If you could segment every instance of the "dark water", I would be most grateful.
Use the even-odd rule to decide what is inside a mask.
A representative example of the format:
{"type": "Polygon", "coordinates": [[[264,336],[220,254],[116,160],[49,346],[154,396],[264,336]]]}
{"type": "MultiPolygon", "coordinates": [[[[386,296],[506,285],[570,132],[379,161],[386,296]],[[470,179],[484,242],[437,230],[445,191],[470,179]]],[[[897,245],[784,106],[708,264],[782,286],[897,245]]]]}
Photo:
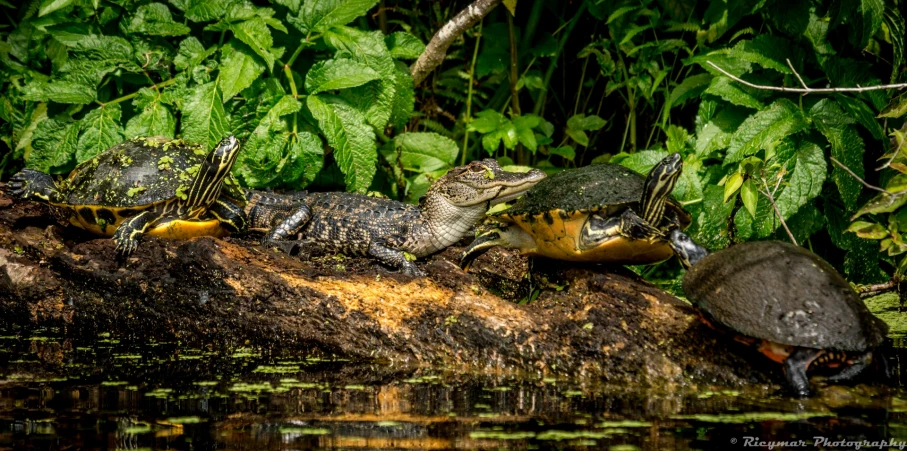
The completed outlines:
{"type": "MultiPolygon", "coordinates": [[[[55,450],[172,449],[176,450],[379,449],[592,449],[615,450],[764,449],[813,449],[816,436],[829,442],[824,449],[879,449],[881,440],[896,441],[907,450],[907,392],[899,386],[817,386],[818,396],[803,400],[788,398],[778,387],[759,385],[740,391],[687,387],[667,387],[657,390],[642,390],[528,376],[522,378],[470,377],[440,372],[400,372],[387,367],[313,359],[274,358],[249,348],[218,352],[184,348],[178,343],[124,343],[105,335],[85,345],[54,338],[46,332],[30,337],[7,335],[0,338],[0,449],[55,450]],[[748,437],[758,437],[764,447],[743,447],[748,437]],[[785,447],[777,441],[793,441],[785,447]]],[[[772,365],[755,356],[754,364],[772,365]]]]}

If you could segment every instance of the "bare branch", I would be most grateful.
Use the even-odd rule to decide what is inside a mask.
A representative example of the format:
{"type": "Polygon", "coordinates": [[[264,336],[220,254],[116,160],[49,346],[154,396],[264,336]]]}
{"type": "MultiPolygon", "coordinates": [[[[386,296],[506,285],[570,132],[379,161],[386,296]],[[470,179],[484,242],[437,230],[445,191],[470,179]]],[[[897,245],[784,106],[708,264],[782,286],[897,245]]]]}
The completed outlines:
{"type": "Polygon", "coordinates": [[[802,78],[797,72],[789,59],[785,59],[788,65],[792,71],[799,81],[801,85],[805,89],[809,89],[802,78]]]}
{"type": "Polygon", "coordinates": [[[895,276],[890,280],[883,283],[858,286],[856,289],[861,298],[864,298],[873,296],[883,292],[891,291],[899,287],[901,282],[897,276],[895,276]]]}
{"type": "Polygon", "coordinates": [[[426,47],[425,51],[410,68],[416,87],[425,79],[430,72],[443,62],[448,48],[458,37],[488,14],[493,8],[502,2],[502,0],[476,0],[438,30],[426,47]]]}
{"type": "Polygon", "coordinates": [[[767,181],[764,176],[761,178],[765,191],[760,190],[759,192],[769,200],[774,212],[793,244],[799,246],[799,245],[786,223],[781,213],[774,200],[774,195],[779,187],[783,178],[783,173],[779,174],[778,182],[773,190],[770,193],[767,181]]]}
{"type": "Polygon", "coordinates": [[[870,184],[861,178],[846,166],[844,165],[834,157],[830,157],[831,161],[847,172],[852,177],[858,181],[866,187],[886,194],[895,194],[887,190],[870,184]]]}
{"type": "MultiPolygon", "coordinates": [[[[864,87],[857,86],[856,88],[795,88],[761,85],[748,82],[728,72],[710,61],[707,61],[708,64],[726,76],[739,83],[756,89],[785,92],[800,93],[804,94],[817,93],[862,92],[889,89],[902,89],[907,88],[907,83],[880,85],[864,87]]],[[[795,75],[803,83],[798,74],[794,71],[795,75]]]]}

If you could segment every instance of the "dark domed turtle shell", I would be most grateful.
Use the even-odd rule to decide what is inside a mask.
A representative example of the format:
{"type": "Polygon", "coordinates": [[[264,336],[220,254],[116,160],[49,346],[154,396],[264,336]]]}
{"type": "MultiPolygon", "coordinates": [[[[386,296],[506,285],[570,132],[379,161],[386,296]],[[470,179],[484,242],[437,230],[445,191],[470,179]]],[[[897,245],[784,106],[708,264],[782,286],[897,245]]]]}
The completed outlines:
{"type": "Polygon", "coordinates": [[[710,319],[741,334],[782,344],[809,348],[848,351],[866,351],[879,345],[887,335],[888,325],[870,313],[855,291],[832,266],[808,250],[791,244],[779,242],[751,242],[737,245],[729,249],[706,256],[693,265],[683,278],[683,289],[691,302],[706,312],[710,319]]]}

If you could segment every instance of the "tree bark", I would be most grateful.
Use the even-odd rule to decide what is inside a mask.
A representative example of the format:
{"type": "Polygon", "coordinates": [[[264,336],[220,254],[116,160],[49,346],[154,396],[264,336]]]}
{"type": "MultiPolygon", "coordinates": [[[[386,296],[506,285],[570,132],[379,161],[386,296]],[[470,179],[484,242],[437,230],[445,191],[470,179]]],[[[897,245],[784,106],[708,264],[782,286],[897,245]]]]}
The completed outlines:
{"type": "MultiPolygon", "coordinates": [[[[493,250],[475,261],[472,273],[464,273],[455,263],[461,248],[453,248],[418,264],[429,276],[415,279],[392,272],[368,259],[332,255],[297,258],[258,245],[253,240],[200,238],[179,242],[146,237],[125,265],[115,262],[113,242],[57,222],[48,206],[30,203],[14,203],[0,194],[0,328],[22,332],[43,328],[63,329],[68,336],[84,340],[105,332],[123,339],[181,342],[186,346],[224,349],[233,346],[255,347],[268,352],[342,357],[360,362],[385,362],[394,370],[434,367],[472,374],[553,374],[643,386],[682,387],[697,384],[740,386],[765,377],[746,362],[760,356],[734,352],[730,340],[702,325],[690,307],[626,271],[607,272],[597,268],[553,265],[561,291],[546,290],[528,305],[519,305],[492,294],[491,290],[520,292],[528,266],[526,260],[513,251],[493,250]]],[[[771,376],[780,380],[781,368],[777,366],[771,376]]]]}
{"type": "Polygon", "coordinates": [[[488,14],[493,8],[502,2],[502,0],[477,0],[463,10],[436,32],[423,53],[410,68],[416,87],[427,77],[427,75],[443,62],[448,48],[458,37],[488,14]]]}

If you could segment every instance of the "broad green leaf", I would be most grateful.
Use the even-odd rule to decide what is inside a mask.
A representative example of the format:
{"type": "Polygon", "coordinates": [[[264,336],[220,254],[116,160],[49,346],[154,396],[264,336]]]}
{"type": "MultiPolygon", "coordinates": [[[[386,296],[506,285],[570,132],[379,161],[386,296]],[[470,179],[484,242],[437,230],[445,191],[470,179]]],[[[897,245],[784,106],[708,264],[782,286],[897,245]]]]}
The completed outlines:
{"type": "Polygon", "coordinates": [[[742,183],[740,190],[740,195],[744,206],[751,216],[756,217],[756,206],[759,194],[754,184],[752,179],[748,179],[742,183]]]}
{"type": "Polygon", "coordinates": [[[903,93],[891,99],[889,103],[880,113],[877,117],[880,118],[894,118],[894,119],[902,117],[907,114],[907,93],[903,93]]]}
{"type": "Polygon", "coordinates": [[[397,132],[402,132],[408,124],[415,105],[415,100],[414,81],[407,66],[398,61],[395,64],[396,77],[395,92],[391,115],[389,121],[397,132]]]}
{"type": "Polygon", "coordinates": [[[46,103],[38,103],[31,105],[26,105],[25,111],[15,115],[13,125],[13,137],[15,144],[15,151],[19,151],[28,148],[31,144],[32,137],[37,125],[48,118],[47,112],[48,108],[46,103]]]}
{"type": "Polygon", "coordinates": [[[888,5],[885,10],[884,17],[884,23],[887,28],[889,40],[892,46],[892,70],[891,81],[895,82],[898,74],[904,64],[905,58],[905,35],[907,35],[907,27],[903,16],[896,6],[892,5],[888,5]]]}
{"type": "Polygon", "coordinates": [[[705,73],[687,77],[678,85],[672,90],[666,102],[664,109],[664,117],[666,123],[671,109],[688,99],[698,97],[701,93],[710,83],[712,79],[712,75],[705,73]]]}
{"type": "Polygon", "coordinates": [[[765,68],[772,69],[784,74],[793,74],[785,60],[798,61],[803,58],[794,49],[788,40],[771,34],[761,34],[750,41],[739,41],[728,53],[730,57],[757,64],[765,68]]]}
{"type": "Polygon", "coordinates": [[[297,18],[289,17],[290,22],[304,33],[313,32],[325,32],[331,27],[337,25],[345,25],[364,14],[376,4],[378,0],[305,0],[297,18]]]}
{"type": "Polygon", "coordinates": [[[334,148],[336,161],[344,174],[348,191],[365,192],[372,180],[376,171],[377,154],[374,132],[360,112],[350,106],[341,100],[329,98],[324,100],[318,95],[307,96],[307,105],[312,115],[317,121],[329,144],[334,148]]]}
{"type": "Polygon", "coordinates": [[[879,193],[864,205],[851,219],[855,219],[867,214],[891,213],[897,210],[907,203],[907,190],[893,193],[879,193]]]}
{"type": "Polygon", "coordinates": [[[61,172],[61,168],[65,170],[74,159],[77,150],[78,138],[80,126],[78,122],[66,122],[55,119],[48,119],[39,123],[34,132],[30,151],[26,153],[26,163],[29,168],[52,174],[61,172]]]}
{"type": "Polygon", "coordinates": [[[746,119],[739,127],[732,137],[725,160],[725,164],[740,161],[746,156],[751,155],[762,149],[770,151],[785,137],[808,128],[809,123],[796,105],[786,99],[779,99],[766,109],[760,111],[746,119]]]}
{"type": "Polygon", "coordinates": [[[490,133],[506,127],[510,121],[503,115],[493,110],[484,110],[477,113],[475,118],[469,123],[468,128],[469,131],[476,131],[480,133],[490,133]]]}
{"type": "Polygon", "coordinates": [[[207,50],[196,37],[190,36],[181,41],[177,55],[174,59],[174,65],[177,70],[182,71],[198,65],[205,59],[216,51],[218,47],[214,46],[207,50]]]}
{"type": "Polygon", "coordinates": [[[213,148],[218,142],[229,134],[228,123],[221,96],[221,92],[216,81],[200,85],[193,88],[183,107],[183,114],[181,124],[181,131],[183,138],[191,142],[203,144],[209,149],[213,148]]]}
{"type": "Polygon", "coordinates": [[[303,188],[312,182],[321,169],[324,163],[323,146],[321,139],[309,132],[299,132],[296,137],[291,137],[285,157],[279,166],[280,178],[286,185],[295,189],[303,188]]]}
{"type": "Polygon", "coordinates": [[[730,143],[735,131],[745,119],[749,117],[747,110],[737,107],[732,107],[723,109],[702,126],[701,130],[697,133],[695,147],[697,156],[704,157],[709,155],[714,151],[726,148],[730,143]]]}
{"type": "Polygon", "coordinates": [[[315,63],[306,75],[305,84],[305,89],[308,94],[315,94],[326,91],[338,90],[360,86],[368,82],[379,79],[380,75],[368,66],[362,63],[349,59],[331,59],[315,63]]]}
{"type": "MultiPolygon", "coordinates": [[[[783,217],[787,219],[797,212],[799,208],[818,196],[825,181],[828,170],[825,158],[822,149],[814,143],[806,141],[800,143],[794,154],[786,161],[779,161],[785,168],[785,184],[775,196],[775,202],[783,217]]],[[[778,179],[775,178],[767,180],[771,183],[778,179]]]]}
{"type": "Polygon", "coordinates": [[[575,158],[575,150],[572,146],[566,145],[564,146],[556,147],[552,147],[548,149],[549,153],[553,155],[557,155],[562,157],[572,162],[575,158]]]}
{"type": "Polygon", "coordinates": [[[244,89],[248,88],[254,80],[260,77],[266,68],[248,47],[242,42],[231,40],[221,48],[222,54],[218,82],[223,92],[223,101],[227,102],[244,89]]]}
{"type": "Polygon", "coordinates": [[[297,112],[301,109],[301,103],[290,95],[283,95],[270,108],[260,121],[245,144],[243,153],[238,157],[234,171],[247,185],[258,188],[275,185],[275,181],[282,177],[282,172],[287,171],[293,178],[283,179],[288,182],[305,172],[305,168],[296,167],[306,160],[306,148],[299,149],[292,135],[288,132],[286,123],[281,117],[297,112]],[[297,160],[300,156],[304,160],[297,160]]]}
{"type": "Polygon", "coordinates": [[[394,147],[397,157],[404,170],[423,173],[452,168],[456,163],[456,158],[459,152],[457,145],[452,139],[435,133],[427,132],[402,133],[394,138],[394,147]]]}
{"type": "Polygon", "coordinates": [[[128,33],[139,33],[158,36],[176,36],[188,34],[191,30],[188,26],[180,23],[174,22],[170,11],[168,7],[161,3],[150,3],[139,7],[126,28],[128,33]]]}
{"type": "Polygon", "coordinates": [[[33,82],[26,85],[22,91],[22,95],[23,99],[33,101],[51,101],[59,103],[76,104],[88,104],[95,100],[96,89],[87,85],[69,81],[59,80],[60,81],[42,82],[33,82]]]}
{"type": "Polygon", "coordinates": [[[60,42],[75,52],[83,53],[87,58],[98,60],[109,60],[123,62],[132,62],[134,49],[128,41],[121,37],[92,34],[93,33],[83,34],[74,33],[71,27],[65,26],[58,28],[49,28],[48,31],[60,42]]]}
{"type": "Polygon", "coordinates": [[[760,110],[763,108],[763,104],[759,98],[758,92],[752,88],[748,88],[726,77],[714,77],[709,86],[704,92],[707,94],[715,95],[733,104],[749,108],[760,110]]]}
{"type": "Polygon", "coordinates": [[[887,280],[888,276],[879,268],[879,242],[857,238],[854,244],[845,256],[844,263],[844,269],[848,280],[852,280],[857,283],[879,283],[887,280]]]}
{"type": "Polygon", "coordinates": [[[267,63],[267,68],[272,68],[276,57],[269,51],[273,45],[273,39],[270,31],[264,19],[260,17],[253,18],[236,24],[230,24],[230,30],[234,32],[234,36],[246,44],[267,63]]]}
{"type": "Polygon", "coordinates": [[[414,59],[419,58],[425,49],[425,44],[415,36],[410,33],[402,31],[398,31],[389,35],[384,38],[389,52],[392,57],[400,59],[414,59]]]}
{"type": "Polygon", "coordinates": [[[884,132],[881,126],[875,117],[875,115],[868,105],[861,100],[843,95],[836,95],[836,100],[844,109],[849,115],[856,119],[856,121],[870,132],[875,139],[884,140],[884,132]]]}
{"type": "Polygon", "coordinates": [[[724,195],[723,197],[725,203],[734,196],[744,183],[744,178],[742,173],[738,172],[733,172],[727,179],[724,186],[724,195]]]}
{"type": "Polygon", "coordinates": [[[111,104],[91,110],[80,122],[82,132],[77,144],[76,157],[76,162],[83,162],[124,140],[123,130],[120,125],[121,113],[120,104],[111,104]]]}
{"type": "Polygon", "coordinates": [[[527,115],[514,117],[512,121],[517,133],[517,137],[520,143],[533,152],[536,151],[538,144],[535,135],[534,129],[540,126],[540,117],[535,115],[527,115]]]}
{"type": "Polygon", "coordinates": [[[888,230],[880,224],[863,221],[854,221],[845,231],[854,233],[859,237],[864,239],[879,240],[886,238],[889,234],[888,230]]]}
{"type": "Polygon", "coordinates": [[[827,127],[840,127],[855,123],[855,119],[851,115],[845,114],[837,102],[828,98],[824,98],[819,101],[809,109],[808,113],[809,119],[818,124],[827,127]]]}
{"type": "Polygon", "coordinates": [[[809,20],[806,32],[804,35],[810,42],[816,53],[820,55],[833,55],[835,52],[827,37],[829,28],[829,21],[817,15],[813,9],[809,14],[809,20]]]}
{"type": "Polygon", "coordinates": [[[596,115],[585,116],[584,114],[578,114],[569,118],[567,124],[568,128],[576,130],[598,130],[606,124],[605,120],[596,115]]]}
{"type": "Polygon", "coordinates": [[[349,53],[353,60],[363,63],[379,74],[380,78],[364,85],[344,90],[340,94],[348,103],[361,111],[365,116],[370,124],[379,130],[383,130],[391,116],[395,94],[396,78],[396,72],[394,62],[390,56],[380,31],[372,32],[365,32],[347,27],[335,26],[325,36],[330,45],[337,50],[349,53]]]}
{"type": "Polygon", "coordinates": [[[871,39],[881,27],[884,18],[885,2],[882,0],[859,0],[859,15],[853,18],[853,25],[850,29],[850,33],[851,41],[856,47],[861,49],[866,47],[871,39]]]}
{"type": "Polygon", "coordinates": [[[718,249],[726,247],[729,243],[728,224],[729,219],[734,209],[734,204],[723,202],[723,187],[715,185],[708,185],[703,193],[703,203],[701,211],[694,218],[693,224],[688,232],[695,241],[710,249],[718,249]]]}
{"type": "Polygon", "coordinates": [[[38,17],[42,17],[47,15],[53,12],[69,6],[73,3],[73,0],[43,0],[41,3],[38,14],[38,17]]]}
{"type": "Polygon", "coordinates": [[[133,116],[127,123],[125,130],[125,136],[129,139],[140,136],[161,136],[171,138],[175,137],[176,121],[174,115],[170,112],[168,108],[158,101],[154,101],[145,107],[140,114],[133,116]]]}
{"type": "MultiPolygon", "coordinates": [[[[854,121],[850,116],[845,114],[837,104],[827,99],[823,99],[810,109],[810,118],[814,123],[819,131],[827,138],[831,145],[831,155],[861,178],[864,176],[863,157],[865,150],[863,142],[855,128],[849,124],[854,121]]],[[[857,201],[863,185],[846,171],[836,165],[832,174],[839,191],[848,211],[855,211],[857,201]]]]}
{"type": "Polygon", "coordinates": [[[173,5],[184,12],[187,19],[194,22],[206,22],[221,18],[226,14],[227,8],[232,2],[232,0],[169,0],[173,5]]]}

